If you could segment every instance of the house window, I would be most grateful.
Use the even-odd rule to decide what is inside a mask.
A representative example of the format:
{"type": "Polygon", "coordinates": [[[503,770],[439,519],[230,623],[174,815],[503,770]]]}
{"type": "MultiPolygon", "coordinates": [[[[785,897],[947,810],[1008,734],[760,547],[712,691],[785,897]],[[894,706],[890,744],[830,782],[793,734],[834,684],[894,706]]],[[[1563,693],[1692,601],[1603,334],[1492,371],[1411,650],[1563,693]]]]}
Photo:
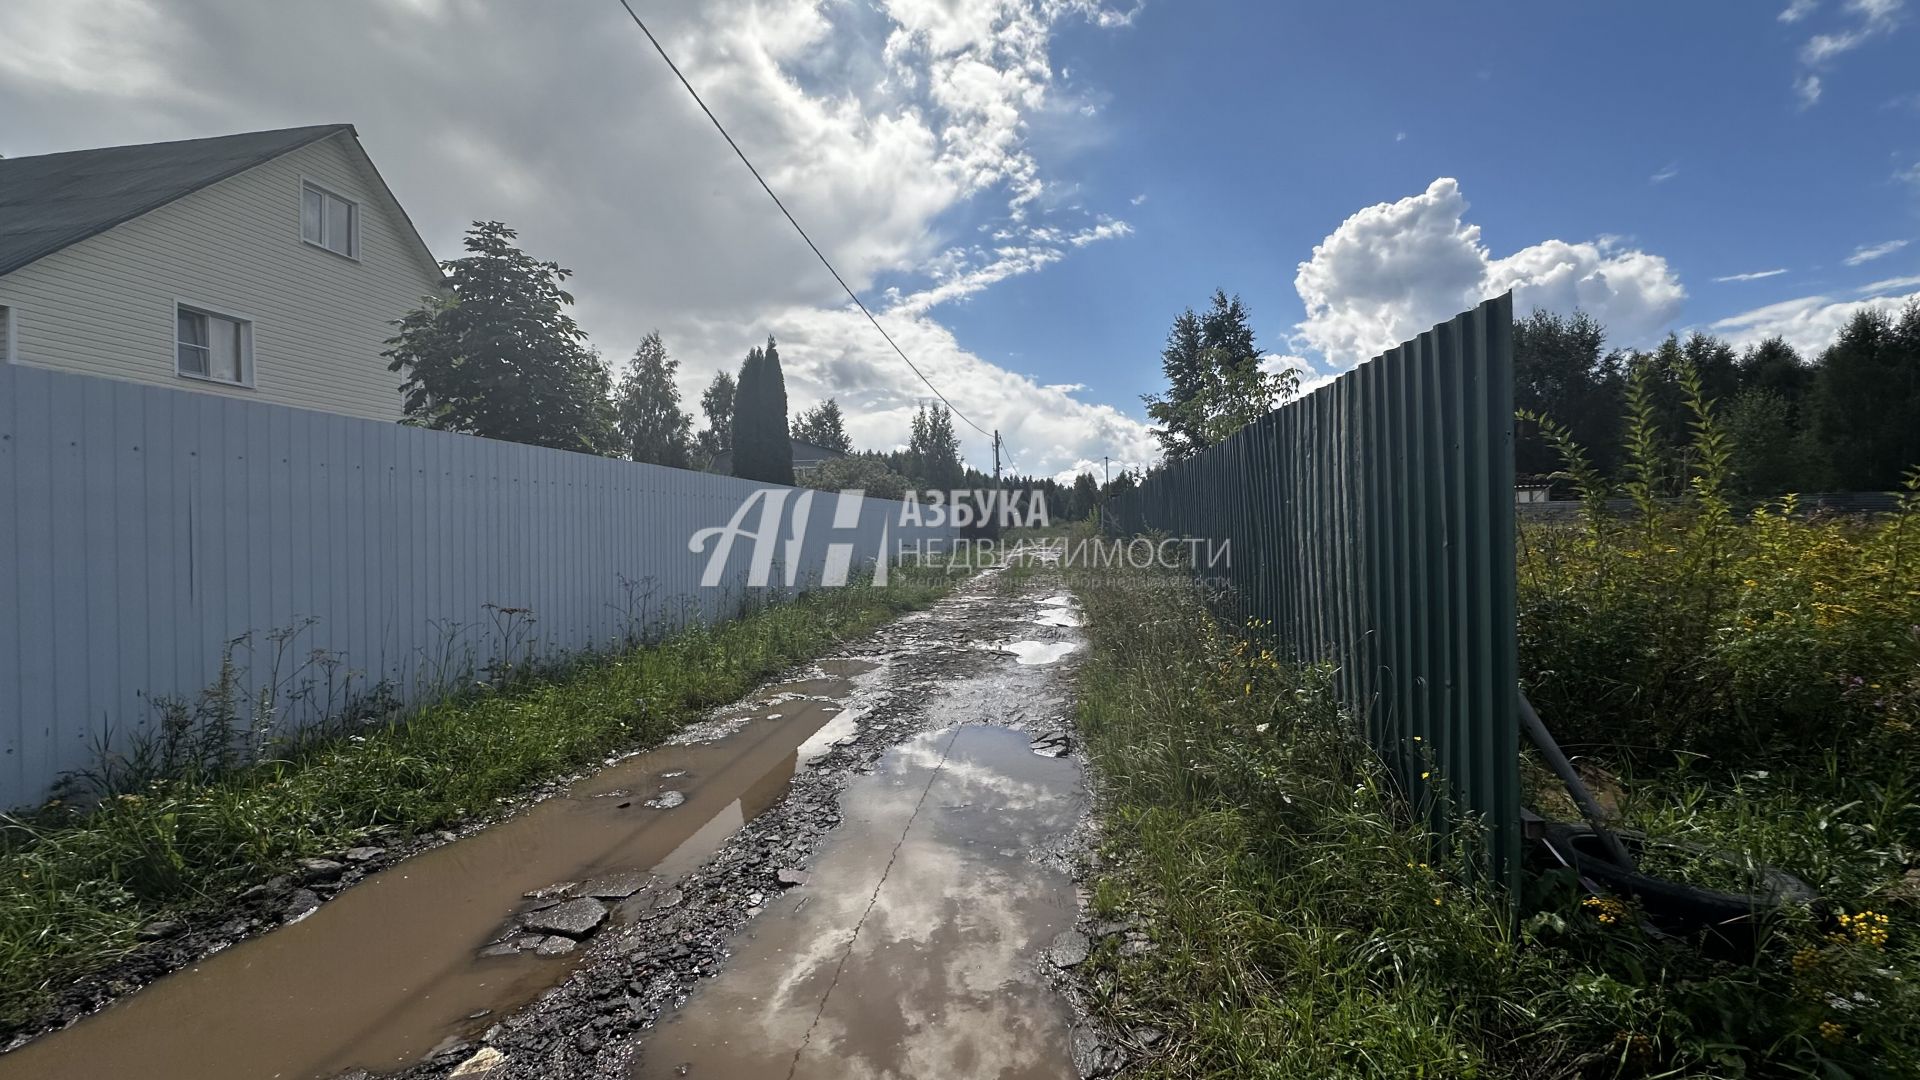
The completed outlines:
{"type": "Polygon", "coordinates": [[[6,305],[0,305],[0,363],[12,363],[16,361],[14,334],[15,324],[11,308],[6,305]]]}
{"type": "Polygon", "coordinates": [[[181,305],[177,309],[176,353],[178,373],[182,376],[238,385],[251,385],[253,381],[252,345],[252,327],[251,322],[181,305]]]}
{"type": "Polygon", "coordinates": [[[302,236],[306,242],[348,258],[357,258],[359,253],[358,230],[358,205],[353,202],[308,182],[302,185],[302,236]]]}

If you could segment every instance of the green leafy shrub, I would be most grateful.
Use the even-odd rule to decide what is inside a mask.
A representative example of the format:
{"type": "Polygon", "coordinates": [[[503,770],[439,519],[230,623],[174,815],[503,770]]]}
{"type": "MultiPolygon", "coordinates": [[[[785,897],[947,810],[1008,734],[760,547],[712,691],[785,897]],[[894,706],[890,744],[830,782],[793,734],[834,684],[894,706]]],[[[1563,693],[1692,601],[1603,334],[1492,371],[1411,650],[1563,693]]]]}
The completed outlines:
{"type": "Polygon", "coordinates": [[[1691,372],[1682,372],[1693,433],[1678,492],[1662,479],[1675,471],[1658,459],[1659,438],[1636,373],[1629,382],[1627,491],[1636,510],[1623,521],[1604,512],[1606,488],[1565,433],[1545,424],[1542,432],[1559,448],[1587,505],[1580,526],[1544,525],[1523,529],[1518,555],[1519,632],[1525,689],[1564,743],[1649,760],[1680,749],[1737,762],[1803,757],[1837,746],[1871,760],[1907,743],[1920,714],[1920,469],[1911,474],[1897,512],[1874,521],[1803,514],[1792,495],[1738,517],[1725,496],[1730,446],[1691,372]]]}
{"type": "Polygon", "coordinates": [[[1410,812],[1352,722],[1334,703],[1326,671],[1278,662],[1259,640],[1263,627],[1220,626],[1191,587],[1151,571],[1118,571],[1110,581],[1077,581],[1094,645],[1080,673],[1079,725],[1095,767],[1106,830],[1090,902],[1097,918],[1135,927],[1146,939],[1103,938],[1088,963],[1094,1006],[1124,1032],[1164,1032],[1130,1075],[1148,1078],[1374,1078],[1804,1077],[1859,1078],[1920,1075],[1920,895],[1896,889],[1919,814],[1914,789],[1825,773],[1753,775],[1730,785],[1682,774],[1628,784],[1623,813],[1648,832],[1794,869],[1825,890],[1844,920],[1796,910],[1771,928],[1752,963],[1716,959],[1648,930],[1629,902],[1586,894],[1564,871],[1531,878],[1519,899],[1461,887],[1459,851],[1410,812]]]}

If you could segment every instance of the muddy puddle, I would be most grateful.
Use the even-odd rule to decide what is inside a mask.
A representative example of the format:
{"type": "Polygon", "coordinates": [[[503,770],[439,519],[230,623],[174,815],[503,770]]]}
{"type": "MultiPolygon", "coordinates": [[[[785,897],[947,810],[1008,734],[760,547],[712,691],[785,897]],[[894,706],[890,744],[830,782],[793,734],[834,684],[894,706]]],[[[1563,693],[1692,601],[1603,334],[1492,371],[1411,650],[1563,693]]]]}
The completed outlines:
{"type": "Polygon", "coordinates": [[[748,926],[726,967],[640,1044],[636,1080],[760,1080],[764,1078],[995,1077],[1004,1080],[1061,1080],[1074,1077],[1067,1006],[1049,988],[1040,966],[1047,947],[1075,922],[1076,897],[1070,876],[1037,856],[1073,828],[1083,797],[1075,764],[1035,755],[1026,732],[972,724],[920,735],[891,750],[873,772],[849,786],[842,803],[844,822],[816,857],[808,883],[790,890],[748,926]]]}
{"type": "Polygon", "coordinates": [[[341,894],[304,919],[223,951],[145,989],[74,1026],[0,1057],[0,1077],[40,1080],[250,1080],[327,1078],[355,1066],[386,1070],[411,1064],[449,1038],[468,1038],[564,978],[579,956],[485,948],[499,940],[513,917],[539,904],[523,895],[557,883],[640,878],[653,884],[619,905],[617,887],[610,890],[611,924],[636,915],[663,881],[698,866],[736,830],[782,798],[796,769],[825,732],[851,733],[856,681],[874,665],[847,660],[823,666],[824,676],[765,689],[708,732],[714,741],[669,746],[621,760],[514,818],[396,865],[341,894]]]}

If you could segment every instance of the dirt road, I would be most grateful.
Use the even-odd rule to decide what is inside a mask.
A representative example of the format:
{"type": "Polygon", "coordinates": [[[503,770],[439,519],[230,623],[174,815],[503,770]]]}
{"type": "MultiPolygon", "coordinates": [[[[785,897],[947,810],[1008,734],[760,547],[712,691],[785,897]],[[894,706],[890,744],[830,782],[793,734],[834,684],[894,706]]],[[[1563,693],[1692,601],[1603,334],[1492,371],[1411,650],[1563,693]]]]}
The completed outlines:
{"type": "Polygon", "coordinates": [[[287,926],[219,953],[61,1032],[0,1058],[0,1077],[288,1078],[368,1075],[510,1077],[1073,1077],[1069,1008],[1048,981],[1058,941],[1071,951],[1077,898],[1063,858],[1086,805],[1068,736],[1068,674],[1081,648],[1077,617],[1048,568],[1026,575],[989,571],[946,598],[715,714],[661,749],[619,760],[510,819],[386,868],[287,926]]]}

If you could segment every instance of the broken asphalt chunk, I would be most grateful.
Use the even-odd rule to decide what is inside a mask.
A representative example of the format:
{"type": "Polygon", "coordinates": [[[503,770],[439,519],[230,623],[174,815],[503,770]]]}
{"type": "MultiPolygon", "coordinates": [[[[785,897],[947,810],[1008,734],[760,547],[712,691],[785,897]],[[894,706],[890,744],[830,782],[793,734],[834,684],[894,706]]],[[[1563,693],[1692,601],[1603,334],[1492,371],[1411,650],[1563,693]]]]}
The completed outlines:
{"type": "Polygon", "coordinates": [[[649,880],[647,875],[636,871],[626,871],[593,878],[579,888],[580,895],[607,900],[623,900],[646,888],[649,880]]]}
{"type": "Polygon", "coordinates": [[[589,898],[578,898],[549,909],[530,913],[522,922],[530,930],[576,938],[582,938],[593,932],[607,918],[608,908],[597,900],[589,898]]]}

